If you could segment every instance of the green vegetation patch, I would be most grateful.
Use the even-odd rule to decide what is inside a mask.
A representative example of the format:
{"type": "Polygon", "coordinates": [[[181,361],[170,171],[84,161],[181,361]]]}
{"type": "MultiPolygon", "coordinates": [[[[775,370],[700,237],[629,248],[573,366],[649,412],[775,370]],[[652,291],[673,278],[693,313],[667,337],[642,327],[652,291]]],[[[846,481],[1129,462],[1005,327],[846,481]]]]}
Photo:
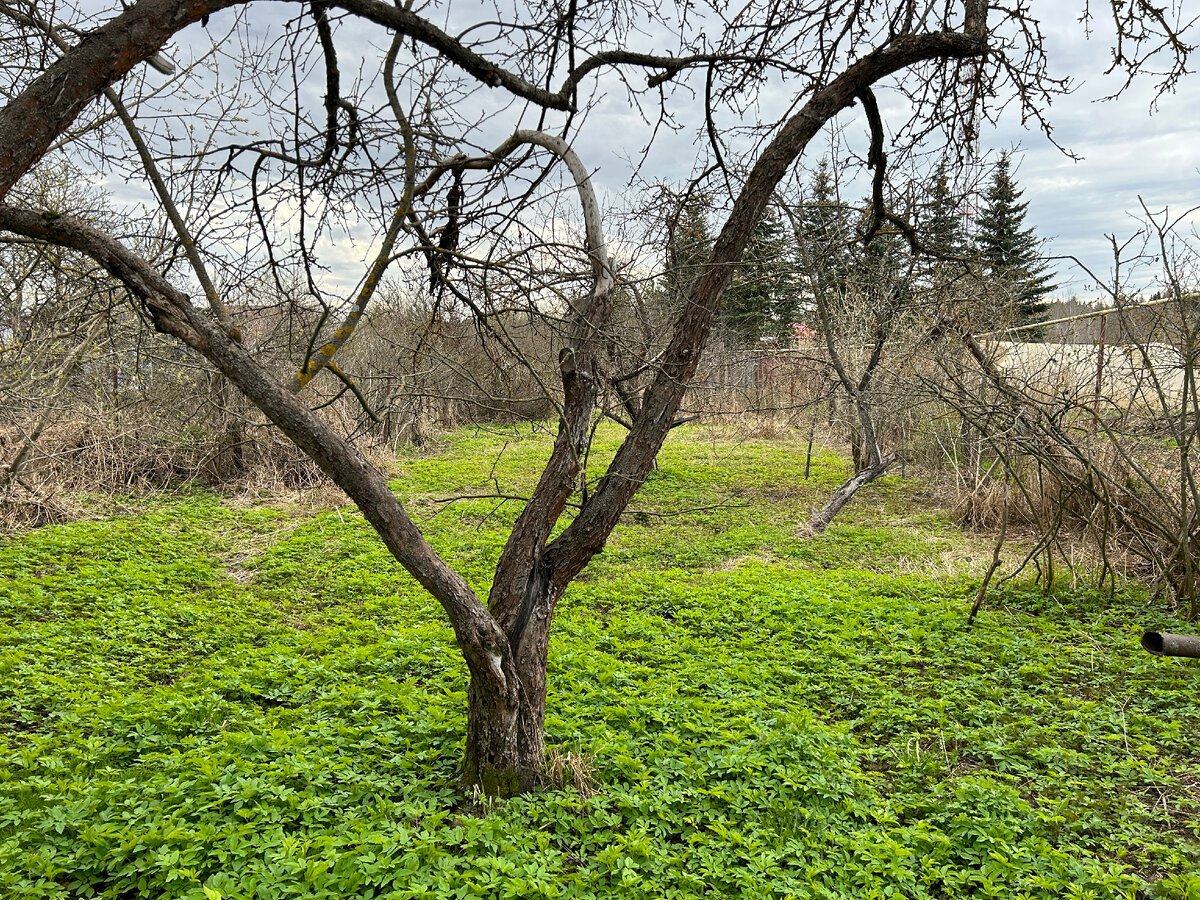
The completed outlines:
{"type": "MultiPolygon", "coordinates": [[[[1200,724],[1196,664],[1145,656],[1136,640],[1144,626],[1186,629],[1135,592],[1111,598],[1066,589],[1050,597],[1009,586],[967,631],[965,613],[977,585],[967,574],[911,574],[920,562],[975,547],[935,510],[914,507],[921,483],[888,478],[818,540],[796,537],[809,509],[845,476],[844,462],[823,453],[805,482],[801,442],[739,443],[720,431],[681,429],[609,547],[561,602],[551,649],[547,736],[554,758],[575,761],[566,785],[500,804],[463,794],[456,780],[465,728],[466,674],[439,609],[389,557],[358,514],[348,508],[315,516],[224,503],[204,493],[166,499],[141,515],[41,529],[0,544],[0,896],[49,898],[522,897],[586,898],[1200,897],[1200,772],[1194,737],[1200,724]]],[[[517,507],[491,498],[440,504],[454,492],[528,491],[549,438],[523,433],[454,436],[439,456],[401,458],[399,487],[440,548],[482,591],[517,507]]],[[[602,466],[618,435],[605,433],[593,461],[602,466]]]]}

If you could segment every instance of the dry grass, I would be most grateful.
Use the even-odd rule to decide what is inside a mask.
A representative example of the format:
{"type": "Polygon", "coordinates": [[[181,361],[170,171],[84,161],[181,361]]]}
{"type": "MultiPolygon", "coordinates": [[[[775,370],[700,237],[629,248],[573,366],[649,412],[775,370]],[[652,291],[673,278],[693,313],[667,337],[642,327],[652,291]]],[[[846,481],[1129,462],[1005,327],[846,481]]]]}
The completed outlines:
{"type": "Polygon", "coordinates": [[[769,551],[764,551],[732,557],[721,562],[715,567],[715,571],[726,572],[736,571],[750,565],[757,565],[768,566],[778,564],[780,559],[769,551]]]}
{"type": "Polygon", "coordinates": [[[997,530],[1006,519],[1010,524],[1029,524],[1028,510],[1023,498],[1018,495],[1011,486],[999,481],[984,481],[971,490],[961,485],[952,500],[952,508],[955,519],[965,525],[975,529],[989,531],[997,530]]]}
{"type": "Polygon", "coordinates": [[[744,440],[779,440],[795,437],[796,431],[794,423],[784,416],[767,414],[746,413],[735,420],[735,428],[737,436],[744,440]]]}
{"type": "Polygon", "coordinates": [[[81,508],[68,498],[42,493],[23,484],[15,484],[0,494],[0,534],[9,533],[73,521],[82,517],[81,508]]]}
{"type": "Polygon", "coordinates": [[[558,788],[574,787],[580,797],[585,799],[598,793],[598,785],[595,775],[595,764],[594,757],[580,751],[564,750],[558,747],[547,750],[543,780],[547,785],[558,788]]]}
{"type": "Polygon", "coordinates": [[[930,556],[899,557],[893,564],[894,570],[898,575],[914,575],[934,580],[967,577],[981,578],[987,572],[992,551],[992,543],[981,542],[977,543],[957,545],[930,556]]]}
{"type": "MultiPolygon", "coordinates": [[[[232,447],[226,435],[192,427],[174,432],[156,422],[104,424],[93,421],[54,424],[44,430],[16,480],[6,488],[0,488],[0,533],[11,533],[96,515],[98,509],[167,491],[188,483],[199,483],[244,498],[272,497],[272,502],[293,505],[305,511],[333,509],[346,503],[346,499],[310,459],[282,435],[270,428],[247,429],[241,445],[232,447]]],[[[24,439],[20,429],[0,427],[0,473],[4,473],[24,439]]]]}
{"type": "MultiPolygon", "coordinates": [[[[153,422],[130,423],[62,423],[48,427],[37,442],[37,450],[22,472],[27,483],[53,487],[55,492],[138,493],[161,491],[192,480],[212,486],[284,491],[306,489],[324,480],[323,474],[300,450],[272,429],[255,429],[235,445],[224,435],[190,427],[174,434],[153,422]]],[[[17,447],[21,437],[15,428],[0,430],[0,448],[17,447]]]]}

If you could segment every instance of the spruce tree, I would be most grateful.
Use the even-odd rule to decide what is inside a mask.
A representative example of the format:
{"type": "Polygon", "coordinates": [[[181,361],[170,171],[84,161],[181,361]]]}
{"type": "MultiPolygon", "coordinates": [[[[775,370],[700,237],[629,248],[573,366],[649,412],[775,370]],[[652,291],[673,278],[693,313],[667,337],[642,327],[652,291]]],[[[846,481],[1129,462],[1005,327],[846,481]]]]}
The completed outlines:
{"type": "Polygon", "coordinates": [[[937,254],[952,256],[960,255],[964,251],[965,242],[960,211],[960,198],[954,193],[946,163],[940,162],[934,172],[925,198],[921,227],[921,240],[925,247],[937,254]]]}
{"type": "Polygon", "coordinates": [[[670,228],[663,263],[662,286],[666,293],[669,306],[673,309],[687,297],[694,282],[711,253],[713,238],[707,221],[711,203],[704,194],[691,194],[681,205],[670,228]]]}
{"type": "MultiPolygon", "coordinates": [[[[1010,173],[1011,163],[1008,154],[1001,154],[986,195],[984,208],[980,211],[977,222],[976,246],[981,260],[989,276],[1011,295],[1012,321],[1013,325],[1031,325],[1045,320],[1049,307],[1047,295],[1054,290],[1053,275],[1047,264],[1038,259],[1040,243],[1032,226],[1024,226],[1028,203],[1021,202],[1022,192],[1017,187],[1010,173]]],[[[1037,339],[1043,335],[1040,329],[1024,332],[1023,337],[1037,339]]]]}
{"type": "Polygon", "coordinates": [[[769,207],[756,227],[732,281],[724,296],[722,307],[722,318],[725,324],[743,340],[752,341],[786,332],[797,316],[799,303],[799,287],[795,269],[795,253],[790,229],[785,228],[780,214],[776,209],[769,207]]]}
{"type": "MultiPolygon", "coordinates": [[[[889,227],[885,227],[864,246],[862,236],[867,228],[872,201],[866,197],[858,208],[842,204],[837,196],[827,160],[822,159],[812,177],[805,200],[801,221],[802,234],[799,254],[805,273],[809,291],[821,295],[828,311],[836,316],[852,294],[858,299],[892,297],[900,281],[906,280],[909,263],[906,243],[889,227]]],[[[905,285],[903,290],[908,291],[912,285],[905,285]]]]}
{"type": "Polygon", "coordinates": [[[835,294],[844,292],[845,283],[850,271],[854,232],[851,213],[839,202],[828,158],[822,158],[812,176],[804,206],[802,220],[805,245],[802,250],[813,289],[823,292],[829,300],[835,294]]]}
{"type": "MultiPolygon", "coordinates": [[[[874,312],[881,327],[889,327],[894,319],[910,307],[913,301],[915,288],[912,277],[914,262],[908,243],[896,233],[878,233],[865,246],[859,245],[854,256],[858,295],[866,300],[874,312]]],[[[869,211],[870,201],[864,201],[864,209],[869,211]]]]}

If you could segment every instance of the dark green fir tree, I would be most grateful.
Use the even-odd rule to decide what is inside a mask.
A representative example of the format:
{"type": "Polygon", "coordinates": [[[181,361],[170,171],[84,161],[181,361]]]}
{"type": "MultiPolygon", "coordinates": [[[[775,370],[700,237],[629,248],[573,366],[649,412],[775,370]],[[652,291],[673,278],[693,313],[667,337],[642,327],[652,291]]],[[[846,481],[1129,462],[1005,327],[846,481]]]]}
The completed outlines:
{"type": "MultiPolygon", "coordinates": [[[[1000,156],[986,194],[985,203],[977,218],[976,248],[988,275],[1011,296],[1012,325],[1032,325],[1046,320],[1049,307],[1048,295],[1054,290],[1053,273],[1047,264],[1040,259],[1040,243],[1032,226],[1024,226],[1028,203],[1021,200],[1023,192],[1018,189],[1011,175],[1011,160],[1006,152],[1000,156]]],[[[1042,335],[1040,328],[1022,332],[1024,339],[1040,339],[1042,335]]]]}
{"type": "Polygon", "coordinates": [[[966,243],[962,225],[961,198],[955,194],[951,179],[945,163],[939,163],[928,185],[926,196],[920,205],[922,214],[920,238],[924,246],[938,256],[959,256],[964,252],[966,243]]]}
{"type": "Polygon", "coordinates": [[[853,224],[854,214],[840,203],[828,158],[822,158],[812,176],[802,212],[803,244],[801,248],[804,264],[809,272],[813,290],[823,292],[831,302],[833,295],[844,293],[845,283],[852,269],[852,251],[856,237],[853,224]]]}
{"type": "Polygon", "coordinates": [[[800,290],[797,276],[794,243],[790,228],[785,227],[781,214],[774,207],[768,207],[753,233],[732,281],[722,300],[722,319],[725,325],[742,340],[753,342],[765,337],[777,337],[788,332],[798,313],[800,290]]]}
{"type": "Polygon", "coordinates": [[[663,263],[662,287],[666,295],[669,308],[674,309],[686,299],[694,282],[711,252],[713,240],[708,223],[710,203],[706,195],[692,194],[683,200],[673,221],[668,223],[669,227],[668,238],[663,263]]]}

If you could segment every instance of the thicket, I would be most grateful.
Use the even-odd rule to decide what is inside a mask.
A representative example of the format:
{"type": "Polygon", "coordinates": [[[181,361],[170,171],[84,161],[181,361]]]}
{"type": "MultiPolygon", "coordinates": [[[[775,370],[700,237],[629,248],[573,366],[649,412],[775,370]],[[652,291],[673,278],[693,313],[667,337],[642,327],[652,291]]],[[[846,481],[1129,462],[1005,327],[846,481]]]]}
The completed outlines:
{"type": "Polygon", "coordinates": [[[1114,263],[1109,306],[1098,311],[1095,343],[1047,345],[967,339],[958,357],[942,355],[938,395],[961,416],[963,427],[964,510],[968,519],[1001,532],[1005,522],[1033,530],[1037,540],[1024,557],[1044,583],[1052,584],[1058,569],[1079,559],[1074,550],[1084,545],[1092,551],[1090,569],[1098,587],[1114,590],[1117,575],[1138,577],[1156,597],[1178,604],[1193,621],[1200,612],[1200,472],[1195,457],[1200,417],[1195,373],[1200,354],[1200,321],[1196,299],[1196,247],[1167,210],[1152,216],[1146,209],[1143,229],[1121,245],[1113,237],[1114,263]]]}

